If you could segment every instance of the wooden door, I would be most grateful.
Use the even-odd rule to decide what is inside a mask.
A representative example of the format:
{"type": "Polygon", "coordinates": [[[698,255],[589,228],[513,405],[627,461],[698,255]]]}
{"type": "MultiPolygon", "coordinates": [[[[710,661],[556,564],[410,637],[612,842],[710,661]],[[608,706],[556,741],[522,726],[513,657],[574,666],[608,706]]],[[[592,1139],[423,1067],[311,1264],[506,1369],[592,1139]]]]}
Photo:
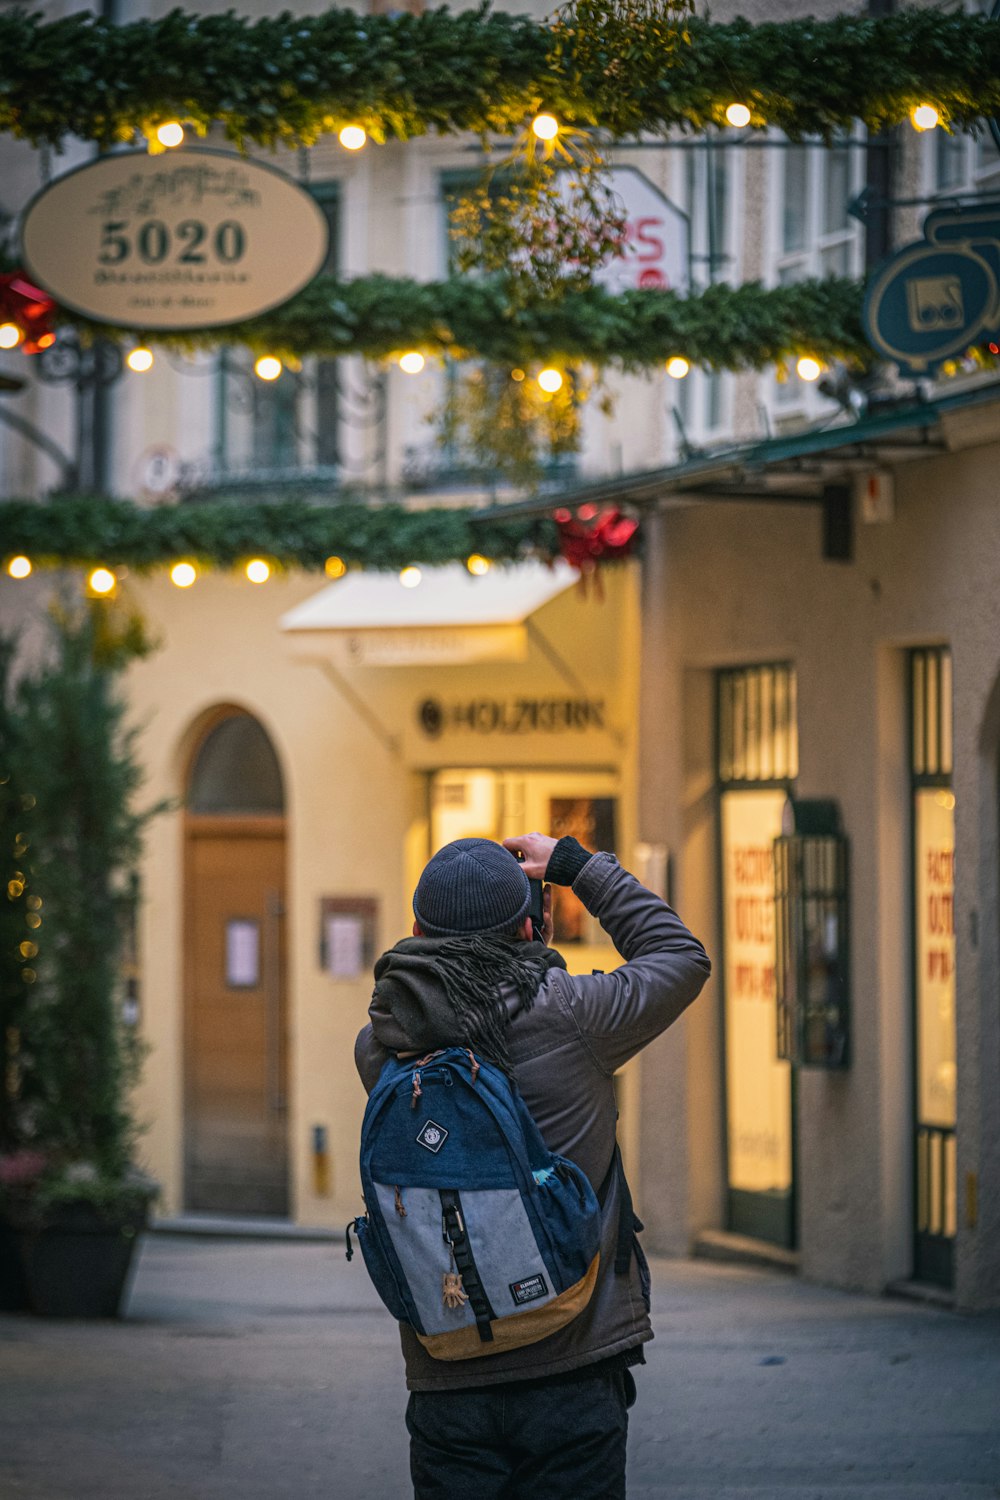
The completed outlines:
{"type": "Polygon", "coordinates": [[[185,1197],[187,1209],[249,1215],[287,1215],[289,1211],[287,1147],[287,1039],[284,936],[285,836],[283,817],[190,816],[187,820],[186,899],[185,1072],[186,1084],[185,1197]]]}

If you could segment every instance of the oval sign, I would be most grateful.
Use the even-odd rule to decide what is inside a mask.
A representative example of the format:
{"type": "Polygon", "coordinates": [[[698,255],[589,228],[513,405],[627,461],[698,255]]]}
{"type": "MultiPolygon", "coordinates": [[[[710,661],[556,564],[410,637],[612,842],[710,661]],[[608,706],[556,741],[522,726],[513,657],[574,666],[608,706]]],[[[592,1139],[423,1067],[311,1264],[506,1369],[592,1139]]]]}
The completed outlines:
{"type": "Polygon", "coordinates": [[[214,150],[189,150],[154,156],[142,151],[109,155],[63,175],[38,194],[26,210],[22,231],[23,258],[28,273],[63,306],[107,324],[141,330],[189,330],[243,321],[284,303],[319,273],[328,254],[329,228],[320,206],[304,189],[275,168],[214,150]]]}

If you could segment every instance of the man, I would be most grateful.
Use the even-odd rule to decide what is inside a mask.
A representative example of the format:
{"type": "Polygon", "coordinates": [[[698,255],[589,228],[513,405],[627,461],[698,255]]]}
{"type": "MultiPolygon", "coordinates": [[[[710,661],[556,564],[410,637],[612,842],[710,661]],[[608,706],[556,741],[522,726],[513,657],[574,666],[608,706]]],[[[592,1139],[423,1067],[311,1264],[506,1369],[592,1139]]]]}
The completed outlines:
{"type": "Polygon", "coordinates": [[[550,1150],[569,1157],[586,1172],[602,1203],[601,1262],[594,1294],[585,1309],[563,1329],[534,1344],[494,1355],[445,1363],[430,1357],[407,1324],[400,1324],[409,1398],[407,1416],[416,1500],[617,1500],[625,1495],[626,1412],[636,1394],[630,1367],[644,1362],[642,1345],[653,1337],[648,1308],[649,1273],[632,1232],[632,1210],[624,1179],[615,1166],[615,1071],[668,1027],[701,991],[711,969],[705,950],[661,899],[643,887],[608,853],[589,854],[574,838],[557,840],[537,832],[496,843],[466,838],[443,847],[426,866],[415,891],[413,935],[381,957],[368,1024],[357,1037],[356,1065],[370,1093],[389,1054],[422,1054],[444,1045],[464,1045],[511,1073],[550,1150]],[[626,963],[610,974],[573,977],[551,947],[551,884],[570,886],[611,938],[626,963]],[[528,878],[546,880],[542,941],[533,935],[528,878]]]}

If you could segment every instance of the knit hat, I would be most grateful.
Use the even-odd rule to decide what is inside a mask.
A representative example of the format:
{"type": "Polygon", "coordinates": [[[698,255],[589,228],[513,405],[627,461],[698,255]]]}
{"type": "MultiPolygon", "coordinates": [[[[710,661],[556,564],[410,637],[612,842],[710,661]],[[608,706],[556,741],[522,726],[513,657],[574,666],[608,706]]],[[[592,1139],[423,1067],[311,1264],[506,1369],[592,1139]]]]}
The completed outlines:
{"type": "Polygon", "coordinates": [[[529,882],[515,856],[501,845],[483,838],[464,838],[446,845],[432,858],[423,871],[414,894],[413,911],[420,928],[427,937],[513,932],[527,914],[530,901],[529,882]]]}

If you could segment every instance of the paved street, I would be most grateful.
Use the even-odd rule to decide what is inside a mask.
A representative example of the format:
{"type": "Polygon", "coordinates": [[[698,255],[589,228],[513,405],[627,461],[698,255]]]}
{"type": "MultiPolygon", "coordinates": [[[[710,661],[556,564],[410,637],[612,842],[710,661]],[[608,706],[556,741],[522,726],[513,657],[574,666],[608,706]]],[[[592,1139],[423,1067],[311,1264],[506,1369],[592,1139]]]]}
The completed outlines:
{"type": "MultiPolygon", "coordinates": [[[[0,1315],[0,1494],[4,1500],[319,1500],[404,1498],[408,1492],[403,1389],[395,1330],[375,1299],[358,1258],[348,1267],[338,1244],[239,1242],[155,1235],[143,1242],[126,1321],[104,1325],[69,1324],[0,1315]]],[[[677,1500],[985,1500],[1000,1496],[1000,1317],[964,1318],[915,1304],[860,1298],[803,1285],[779,1273],[664,1260],[655,1265],[657,1341],[650,1347],[632,1423],[630,1495],[677,1500]]]]}

